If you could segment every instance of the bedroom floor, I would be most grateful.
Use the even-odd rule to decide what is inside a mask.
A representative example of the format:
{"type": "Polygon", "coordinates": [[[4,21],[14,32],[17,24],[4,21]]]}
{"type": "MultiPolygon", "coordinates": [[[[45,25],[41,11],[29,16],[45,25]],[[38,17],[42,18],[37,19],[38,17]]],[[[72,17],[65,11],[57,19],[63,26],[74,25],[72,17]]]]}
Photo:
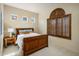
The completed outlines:
{"type": "Polygon", "coordinates": [[[17,48],[19,47],[14,45],[11,45],[7,46],[7,48],[4,48],[3,53],[4,56],[15,55],[17,52],[19,48],[17,48]]]}
{"type": "MultiPolygon", "coordinates": [[[[60,47],[47,47],[45,48],[40,50],[30,55],[31,56],[79,56],[79,54],[65,49],[60,47]]],[[[8,47],[4,49],[3,55],[6,56],[21,56],[22,54],[23,53],[19,50],[18,46],[11,45],[9,46],[8,47]]]]}

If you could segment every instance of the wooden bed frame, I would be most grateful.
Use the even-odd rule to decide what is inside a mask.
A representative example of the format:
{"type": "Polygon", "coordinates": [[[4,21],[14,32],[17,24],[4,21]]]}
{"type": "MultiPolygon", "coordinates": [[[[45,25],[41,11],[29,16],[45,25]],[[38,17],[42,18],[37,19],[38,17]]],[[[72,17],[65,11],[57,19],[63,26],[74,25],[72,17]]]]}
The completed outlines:
{"type": "MultiPolygon", "coordinates": [[[[45,47],[48,47],[48,35],[40,35],[38,36],[31,37],[25,38],[23,40],[23,56],[31,54],[38,50],[39,50],[45,47]]],[[[16,34],[18,35],[19,34],[19,30],[25,30],[32,29],[33,32],[35,30],[32,28],[16,28],[16,34]]]]}

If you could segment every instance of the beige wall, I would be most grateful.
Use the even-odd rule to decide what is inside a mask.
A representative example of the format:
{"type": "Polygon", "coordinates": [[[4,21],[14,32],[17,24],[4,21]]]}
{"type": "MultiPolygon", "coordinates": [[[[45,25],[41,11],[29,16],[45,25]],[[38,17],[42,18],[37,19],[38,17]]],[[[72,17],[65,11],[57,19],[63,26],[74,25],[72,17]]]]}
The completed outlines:
{"type": "Polygon", "coordinates": [[[69,49],[76,52],[79,52],[79,45],[78,47],[79,43],[79,25],[78,27],[79,23],[79,4],[75,3],[75,4],[70,3],[72,4],[64,4],[50,3],[52,4],[48,3],[44,4],[45,3],[41,4],[19,4],[15,3],[17,4],[7,4],[9,5],[24,9],[35,12],[39,13],[39,32],[42,34],[47,33],[47,19],[49,16],[52,10],[54,10],[56,8],[63,8],[65,10],[66,14],[67,14],[71,13],[72,15],[72,33],[71,31],[72,37],[71,35],[72,39],[71,40],[67,40],[62,38],[54,37],[48,37],[51,39],[49,40],[51,45],[52,48],[54,44],[55,45],[63,47],[67,49],[69,49]]]}
{"type": "Polygon", "coordinates": [[[38,14],[36,13],[25,10],[24,10],[17,8],[5,5],[4,8],[4,23],[5,21],[4,26],[4,33],[6,36],[8,32],[7,32],[9,27],[18,28],[34,28],[35,32],[38,32],[38,14]],[[35,18],[35,24],[34,24],[30,21],[28,22],[20,20],[19,19],[20,18],[22,18],[22,16],[26,16],[26,17],[30,18],[34,16],[35,18]],[[11,14],[13,14],[17,15],[18,18],[18,20],[12,20],[11,18],[11,14]]]}

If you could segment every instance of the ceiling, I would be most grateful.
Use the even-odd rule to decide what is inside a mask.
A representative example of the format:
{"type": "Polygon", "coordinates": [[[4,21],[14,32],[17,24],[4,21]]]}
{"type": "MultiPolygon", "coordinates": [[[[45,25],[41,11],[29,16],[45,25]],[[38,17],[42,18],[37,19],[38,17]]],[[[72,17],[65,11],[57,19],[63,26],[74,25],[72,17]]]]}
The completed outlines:
{"type": "MultiPolygon", "coordinates": [[[[79,3],[6,3],[6,5],[9,5],[14,7],[19,8],[33,12],[40,13],[39,11],[45,10],[52,9],[55,5],[56,7],[60,6],[61,8],[62,4],[65,6],[74,6],[79,7],[79,3]]],[[[45,11],[43,11],[43,12],[44,12],[45,11]]]]}

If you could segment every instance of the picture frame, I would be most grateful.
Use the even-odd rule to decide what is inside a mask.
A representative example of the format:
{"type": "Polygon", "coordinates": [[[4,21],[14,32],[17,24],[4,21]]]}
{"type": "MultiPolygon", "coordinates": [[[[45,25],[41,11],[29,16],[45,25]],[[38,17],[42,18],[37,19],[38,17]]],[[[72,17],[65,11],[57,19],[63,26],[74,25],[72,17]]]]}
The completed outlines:
{"type": "Polygon", "coordinates": [[[35,17],[34,16],[30,18],[30,21],[33,23],[35,23],[35,17]]]}
{"type": "Polygon", "coordinates": [[[28,22],[28,17],[24,16],[22,16],[22,20],[28,22]]]}
{"type": "Polygon", "coordinates": [[[15,14],[11,14],[11,20],[17,20],[17,15],[15,14]]]}

